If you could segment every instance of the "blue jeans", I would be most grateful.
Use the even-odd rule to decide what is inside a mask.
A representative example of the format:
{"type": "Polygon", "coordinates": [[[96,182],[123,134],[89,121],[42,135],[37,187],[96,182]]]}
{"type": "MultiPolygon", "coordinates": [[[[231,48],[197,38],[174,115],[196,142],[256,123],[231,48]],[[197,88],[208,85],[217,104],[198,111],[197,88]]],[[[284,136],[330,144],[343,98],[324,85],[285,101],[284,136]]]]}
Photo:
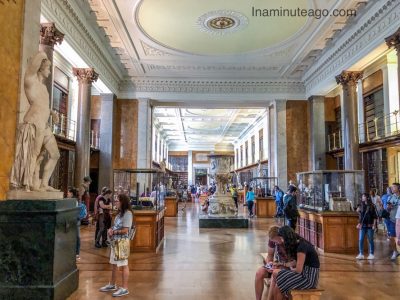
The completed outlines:
{"type": "Polygon", "coordinates": [[[282,207],[281,202],[276,202],[276,216],[283,216],[284,214],[283,209],[283,205],[282,207]]]}
{"type": "Polygon", "coordinates": [[[363,254],[364,252],[364,240],[366,234],[368,239],[369,245],[369,252],[370,254],[374,254],[374,231],[372,228],[368,227],[364,227],[360,229],[359,234],[359,250],[360,254],[363,254]]]}
{"type": "Polygon", "coordinates": [[[250,217],[251,216],[253,215],[253,209],[254,201],[247,201],[247,206],[250,217]]]}

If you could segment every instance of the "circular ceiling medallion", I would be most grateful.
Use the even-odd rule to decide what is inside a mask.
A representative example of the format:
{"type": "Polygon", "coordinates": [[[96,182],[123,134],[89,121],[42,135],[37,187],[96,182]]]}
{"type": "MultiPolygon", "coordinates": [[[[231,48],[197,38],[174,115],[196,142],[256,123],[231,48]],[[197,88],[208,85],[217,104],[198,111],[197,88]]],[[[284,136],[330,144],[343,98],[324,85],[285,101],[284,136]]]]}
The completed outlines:
{"type": "Polygon", "coordinates": [[[232,33],[236,32],[244,28],[248,25],[248,18],[239,12],[227,10],[219,10],[215,11],[212,11],[202,15],[198,18],[197,23],[198,27],[203,31],[216,36],[221,36],[232,33]]]}

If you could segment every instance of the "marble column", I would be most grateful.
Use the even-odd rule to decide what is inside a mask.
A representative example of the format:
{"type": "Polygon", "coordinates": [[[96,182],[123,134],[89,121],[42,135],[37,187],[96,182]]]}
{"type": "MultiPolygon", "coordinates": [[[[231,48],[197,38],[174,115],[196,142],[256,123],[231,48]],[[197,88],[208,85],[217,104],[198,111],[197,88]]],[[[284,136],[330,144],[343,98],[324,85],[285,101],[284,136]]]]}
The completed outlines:
{"type": "Polygon", "coordinates": [[[343,93],[343,97],[341,97],[341,113],[342,135],[342,142],[344,150],[344,170],[359,170],[359,145],[357,103],[357,92],[356,90],[357,82],[362,79],[363,73],[361,72],[357,72],[343,71],[340,75],[336,76],[337,83],[342,85],[343,93]]]}
{"type": "Polygon", "coordinates": [[[76,137],[75,175],[75,186],[79,187],[82,183],[85,176],[89,175],[90,167],[90,120],[91,98],[91,91],[92,83],[98,79],[98,75],[93,68],[73,68],[73,73],[77,78],[79,83],[78,102],[78,115],[76,137]]]}
{"type": "Polygon", "coordinates": [[[326,169],[326,143],[325,120],[325,98],[322,96],[312,96],[309,98],[310,104],[309,106],[310,110],[310,135],[311,133],[310,142],[310,159],[312,170],[322,170],[326,169]]]}
{"type": "Polygon", "coordinates": [[[45,80],[45,84],[48,90],[50,96],[51,102],[52,106],[53,93],[54,71],[53,55],[54,51],[54,44],[61,44],[65,35],[56,28],[55,23],[41,23],[40,34],[40,39],[39,50],[44,51],[52,64],[51,69],[52,71],[49,77],[45,80]]]}
{"type": "Polygon", "coordinates": [[[267,136],[264,138],[268,138],[268,144],[270,145],[269,156],[270,165],[269,172],[270,176],[278,178],[278,185],[283,189],[285,189],[288,183],[287,164],[287,152],[286,129],[286,100],[276,100],[273,105],[273,106],[269,108],[269,126],[267,136]]]}
{"type": "Polygon", "coordinates": [[[188,185],[194,184],[195,182],[194,178],[193,177],[193,152],[194,151],[190,150],[188,152],[188,185]]]}
{"type": "Polygon", "coordinates": [[[113,139],[113,122],[115,121],[113,116],[114,110],[114,103],[115,95],[111,94],[100,94],[101,98],[100,131],[100,141],[99,146],[100,146],[99,169],[99,180],[98,185],[100,189],[105,186],[109,187],[113,187],[113,167],[112,162],[113,158],[113,154],[112,150],[114,142],[113,139]]]}
{"type": "MultiPolygon", "coordinates": [[[[400,27],[395,33],[385,39],[386,43],[387,44],[389,48],[395,48],[397,53],[397,58],[398,62],[397,66],[398,80],[398,89],[400,92],[400,27]]],[[[398,99],[399,100],[400,102],[400,99],[398,99]]]]}

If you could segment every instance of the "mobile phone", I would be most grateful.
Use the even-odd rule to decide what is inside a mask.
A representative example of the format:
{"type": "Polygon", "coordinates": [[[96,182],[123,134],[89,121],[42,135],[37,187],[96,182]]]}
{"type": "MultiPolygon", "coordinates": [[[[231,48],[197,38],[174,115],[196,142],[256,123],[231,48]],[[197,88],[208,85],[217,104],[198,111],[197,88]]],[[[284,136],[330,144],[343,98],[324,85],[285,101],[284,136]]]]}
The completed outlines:
{"type": "Polygon", "coordinates": [[[265,268],[269,270],[271,270],[273,267],[272,263],[267,263],[269,264],[265,264],[264,267],[265,268]]]}

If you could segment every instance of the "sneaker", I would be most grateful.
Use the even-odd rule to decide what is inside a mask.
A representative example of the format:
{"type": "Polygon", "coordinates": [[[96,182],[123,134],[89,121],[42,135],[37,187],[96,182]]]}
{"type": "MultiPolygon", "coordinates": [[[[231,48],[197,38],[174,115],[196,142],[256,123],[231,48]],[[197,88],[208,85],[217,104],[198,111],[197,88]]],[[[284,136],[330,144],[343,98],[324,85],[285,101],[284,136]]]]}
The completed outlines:
{"type": "Polygon", "coordinates": [[[398,257],[400,254],[398,252],[394,251],[390,259],[392,260],[396,260],[397,259],[397,255],[398,257]]]}
{"type": "Polygon", "coordinates": [[[106,248],[107,246],[108,248],[108,244],[106,243],[102,243],[101,246],[106,248]]]}
{"type": "Polygon", "coordinates": [[[363,254],[359,254],[356,258],[357,260],[361,260],[364,259],[364,255],[363,254]]]}
{"type": "Polygon", "coordinates": [[[126,295],[130,294],[128,293],[130,292],[126,289],[122,288],[119,289],[111,295],[114,297],[120,297],[126,295]]]}
{"type": "Polygon", "coordinates": [[[373,260],[375,258],[374,255],[375,254],[368,254],[370,255],[366,258],[369,260],[373,260]]]}
{"type": "Polygon", "coordinates": [[[95,243],[95,247],[97,248],[101,248],[102,247],[100,243],[96,242],[98,243],[95,243]]]}
{"type": "Polygon", "coordinates": [[[112,291],[116,291],[117,290],[117,286],[114,284],[115,285],[111,285],[110,283],[100,288],[99,291],[104,292],[112,291]]]}

